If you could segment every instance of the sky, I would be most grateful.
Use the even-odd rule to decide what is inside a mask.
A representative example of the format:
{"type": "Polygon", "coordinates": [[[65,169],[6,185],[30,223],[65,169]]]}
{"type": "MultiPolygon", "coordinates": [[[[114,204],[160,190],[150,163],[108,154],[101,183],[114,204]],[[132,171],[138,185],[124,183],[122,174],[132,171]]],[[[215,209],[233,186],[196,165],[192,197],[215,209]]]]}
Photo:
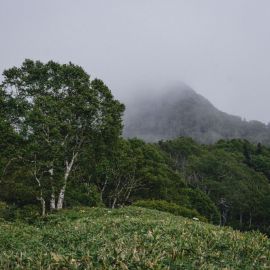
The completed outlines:
{"type": "Polygon", "coordinates": [[[166,91],[166,86],[181,81],[192,87],[195,91],[209,99],[215,106],[225,112],[237,115],[248,120],[256,119],[266,123],[270,122],[270,4],[270,0],[74,0],[0,0],[0,73],[7,68],[20,65],[25,58],[44,61],[52,60],[62,63],[72,62],[81,66],[93,77],[101,78],[109,87],[117,98],[124,102],[131,100],[142,94],[153,95],[159,91],[166,91]]]}

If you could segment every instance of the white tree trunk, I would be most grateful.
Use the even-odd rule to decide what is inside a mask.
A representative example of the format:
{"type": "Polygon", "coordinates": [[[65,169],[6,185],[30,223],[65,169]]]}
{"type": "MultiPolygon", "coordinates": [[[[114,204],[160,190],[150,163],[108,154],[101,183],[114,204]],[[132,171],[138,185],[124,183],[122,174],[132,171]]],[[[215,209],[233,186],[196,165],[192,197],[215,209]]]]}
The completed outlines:
{"type": "Polygon", "coordinates": [[[33,174],[38,185],[39,189],[40,196],[36,198],[41,202],[42,214],[43,218],[44,217],[46,213],[46,203],[43,197],[42,187],[41,184],[40,179],[37,175],[36,159],[36,156],[35,159],[35,168],[33,174]]]}
{"type": "Polygon", "coordinates": [[[37,197],[37,201],[38,199],[41,203],[42,212],[42,216],[43,218],[46,214],[46,204],[44,199],[41,194],[41,197],[37,197]]]}
{"type": "Polygon", "coordinates": [[[72,168],[75,160],[78,154],[78,152],[74,154],[73,154],[72,158],[70,162],[66,161],[66,168],[64,178],[64,184],[61,189],[58,197],[57,208],[57,210],[59,210],[63,208],[63,205],[65,193],[67,182],[68,179],[72,168]]]}
{"type": "Polygon", "coordinates": [[[115,197],[112,204],[112,209],[114,209],[117,201],[117,197],[115,197]]]}
{"type": "Polygon", "coordinates": [[[63,186],[60,191],[57,204],[57,210],[59,210],[63,208],[63,205],[65,193],[65,186],[63,186]]]}
{"type": "Polygon", "coordinates": [[[50,202],[50,209],[51,211],[55,210],[56,206],[55,196],[54,192],[52,192],[50,202]]]}
{"type": "Polygon", "coordinates": [[[56,209],[55,193],[53,185],[53,179],[54,175],[53,162],[52,164],[52,168],[49,170],[51,182],[52,187],[52,191],[50,201],[50,210],[52,211],[56,209]]]}

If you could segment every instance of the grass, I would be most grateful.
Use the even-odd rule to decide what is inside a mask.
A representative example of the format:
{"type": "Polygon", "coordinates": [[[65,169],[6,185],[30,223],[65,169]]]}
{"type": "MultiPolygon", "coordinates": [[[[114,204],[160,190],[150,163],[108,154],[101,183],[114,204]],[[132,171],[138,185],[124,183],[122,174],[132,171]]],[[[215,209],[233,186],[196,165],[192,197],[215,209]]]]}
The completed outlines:
{"type": "Polygon", "coordinates": [[[256,232],[243,233],[227,228],[223,228],[157,211],[135,207],[129,207],[111,211],[107,209],[97,208],[86,208],[63,211],[53,215],[33,226],[23,223],[11,223],[0,221],[0,269],[132,269],[248,269],[270,269],[270,240],[265,236],[256,232]]]}

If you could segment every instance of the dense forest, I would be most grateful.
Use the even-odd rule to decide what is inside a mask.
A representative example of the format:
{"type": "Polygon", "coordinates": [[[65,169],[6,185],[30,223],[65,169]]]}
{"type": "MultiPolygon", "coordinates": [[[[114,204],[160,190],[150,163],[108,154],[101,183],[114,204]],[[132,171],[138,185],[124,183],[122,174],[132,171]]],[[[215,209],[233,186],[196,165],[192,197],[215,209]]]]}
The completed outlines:
{"type": "Polygon", "coordinates": [[[19,218],[32,220],[36,215],[44,216],[59,209],[80,206],[102,206],[117,208],[132,204],[162,210],[189,217],[197,217],[203,221],[244,230],[258,230],[270,234],[270,147],[260,143],[253,143],[243,139],[220,140],[210,145],[201,144],[188,137],[180,137],[172,140],[147,143],[137,138],[127,139],[122,138],[122,119],[125,107],[113,97],[112,93],[102,81],[97,79],[91,80],[89,75],[80,67],[73,64],[62,65],[54,62],[42,63],[38,61],[25,60],[21,67],[15,67],[4,71],[0,91],[0,202],[0,214],[3,219],[12,220],[19,218]]]}

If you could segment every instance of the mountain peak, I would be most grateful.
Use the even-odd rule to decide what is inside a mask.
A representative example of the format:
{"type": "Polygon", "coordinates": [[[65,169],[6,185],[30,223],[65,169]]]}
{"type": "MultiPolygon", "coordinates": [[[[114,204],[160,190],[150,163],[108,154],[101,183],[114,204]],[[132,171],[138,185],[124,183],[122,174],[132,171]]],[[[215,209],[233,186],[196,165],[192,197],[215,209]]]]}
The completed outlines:
{"type": "Polygon", "coordinates": [[[181,82],[182,83],[173,84],[167,87],[166,91],[159,92],[159,94],[151,95],[140,99],[127,106],[127,111],[125,117],[124,137],[136,137],[141,138],[147,141],[155,141],[175,138],[181,136],[191,137],[197,141],[204,143],[213,143],[220,139],[244,138],[256,142],[270,143],[270,129],[265,125],[257,121],[250,122],[244,121],[239,117],[227,114],[219,110],[204,97],[196,92],[189,86],[181,82]]]}

